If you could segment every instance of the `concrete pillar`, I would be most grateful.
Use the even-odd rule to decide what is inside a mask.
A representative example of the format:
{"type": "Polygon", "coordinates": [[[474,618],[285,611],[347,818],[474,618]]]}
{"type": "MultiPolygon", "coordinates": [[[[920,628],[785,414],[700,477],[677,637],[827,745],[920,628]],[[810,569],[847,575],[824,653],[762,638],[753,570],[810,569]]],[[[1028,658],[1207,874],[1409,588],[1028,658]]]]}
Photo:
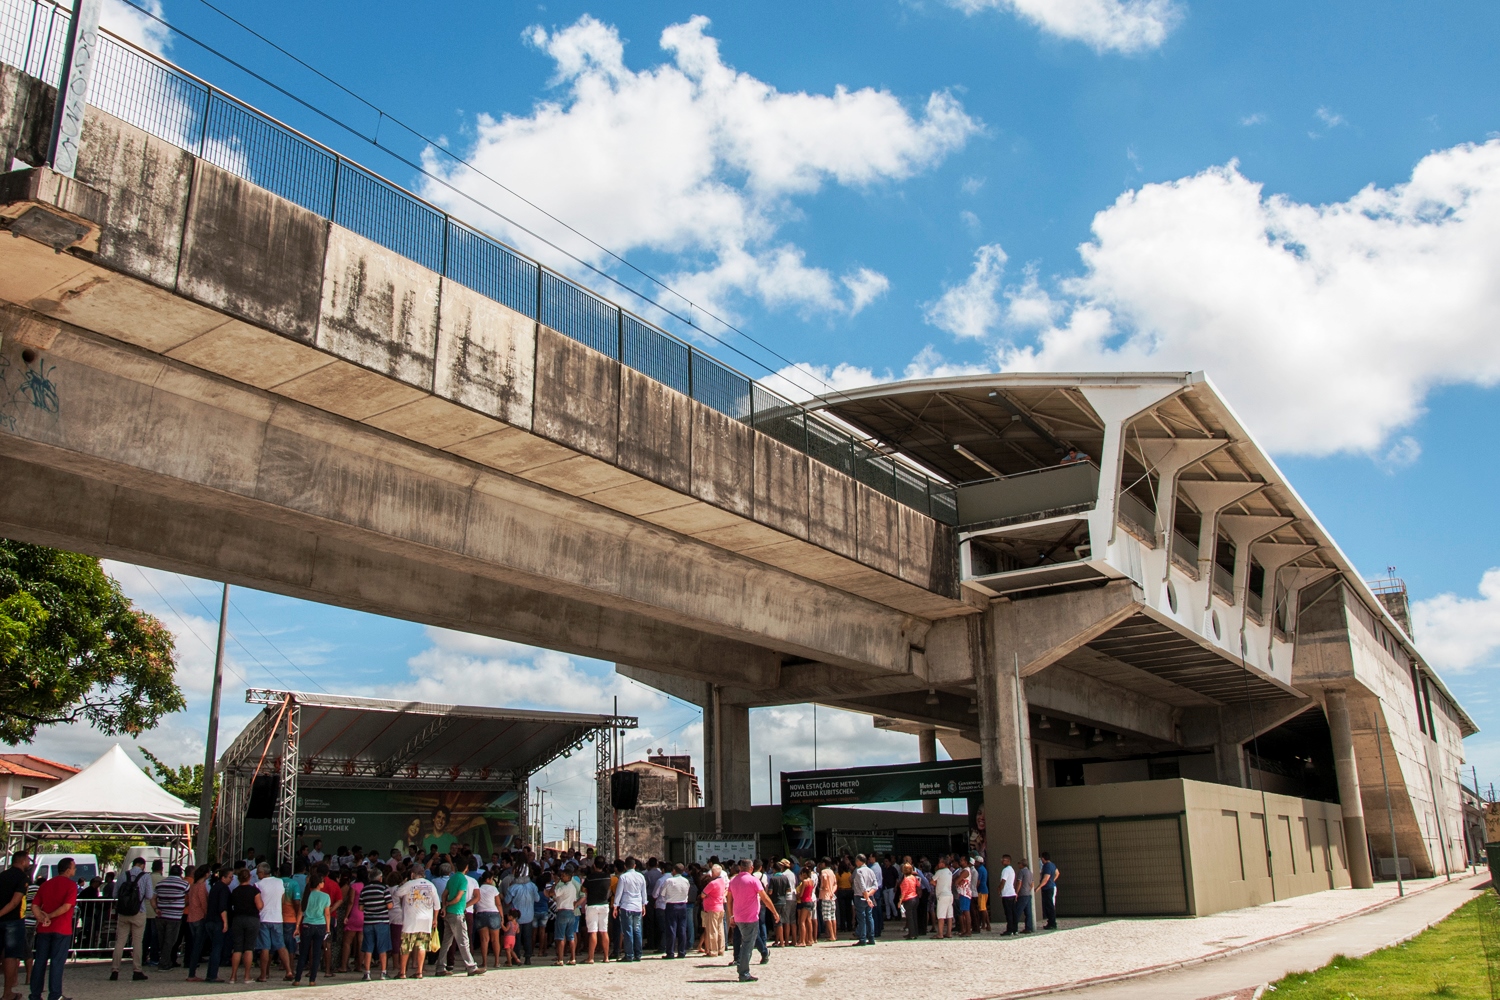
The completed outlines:
{"type": "Polygon", "coordinates": [[[1037,840],[1035,817],[1035,791],[1025,689],[1016,676],[1013,644],[996,642],[996,611],[993,607],[984,614],[971,617],[971,652],[974,662],[984,796],[987,855],[996,858],[1005,853],[1034,862],[1037,840]]]}
{"type": "MultiPolygon", "coordinates": [[[[919,761],[925,763],[937,761],[936,744],[937,746],[936,728],[928,727],[918,731],[919,749],[919,761]]],[[[936,798],[922,801],[923,813],[928,814],[935,814],[939,813],[940,802],[936,798]]]]}
{"type": "Polygon", "coordinates": [[[1235,742],[1216,742],[1214,746],[1214,750],[1218,783],[1239,787],[1246,787],[1245,772],[1245,758],[1242,744],[1235,742]]]}
{"type": "Polygon", "coordinates": [[[723,700],[718,710],[723,733],[716,734],[711,696],[703,711],[704,754],[703,807],[711,815],[719,801],[718,796],[722,793],[722,809],[725,814],[726,832],[741,832],[731,829],[735,825],[726,815],[732,811],[748,812],[751,807],[751,764],[748,717],[749,707],[723,700]],[[722,750],[723,757],[722,775],[723,789],[718,788],[720,770],[717,754],[722,750]]]}
{"type": "Polygon", "coordinates": [[[1343,822],[1350,877],[1353,888],[1373,888],[1373,881],[1361,795],[1352,739],[1352,731],[1346,693],[1343,689],[1330,689],[1325,692],[1325,710],[1330,729],[1343,822]]]}

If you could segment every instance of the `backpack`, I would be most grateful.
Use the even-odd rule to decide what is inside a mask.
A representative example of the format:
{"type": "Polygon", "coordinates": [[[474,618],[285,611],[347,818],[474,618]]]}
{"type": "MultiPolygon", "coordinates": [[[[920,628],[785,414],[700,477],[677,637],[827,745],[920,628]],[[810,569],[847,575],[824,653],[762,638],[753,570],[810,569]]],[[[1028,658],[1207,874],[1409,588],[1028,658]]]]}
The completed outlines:
{"type": "Polygon", "coordinates": [[[128,875],[121,881],[117,896],[116,911],[118,915],[128,917],[137,915],[141,912],[143,903],[139,885],[141,878],[145,877],[143,873],[140,877],[132,878],[128,875]]]}

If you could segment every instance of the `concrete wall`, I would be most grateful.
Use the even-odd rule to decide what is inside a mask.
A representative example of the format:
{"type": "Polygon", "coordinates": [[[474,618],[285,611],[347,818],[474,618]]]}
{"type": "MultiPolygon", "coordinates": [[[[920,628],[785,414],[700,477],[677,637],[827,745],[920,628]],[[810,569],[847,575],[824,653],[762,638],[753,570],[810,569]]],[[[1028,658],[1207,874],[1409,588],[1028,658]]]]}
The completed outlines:
{"type": "MultiPolygon", "coordinates": [[[[515,471],[545,485],[923,617],[967,612],[959,596],[952,531],[762,434],[396,254],[126,123],[89,108],[77,177],[109,195],[95,267],[70,286],[44,280],[19,302],[44,313],[320,408],[515,471]],[[527,434],[495,437],[493,420],[527,434]]],[[[9,156],[28,149],[52,92],[6,68],[0,79],[0,138],[9,156]]]]}
{"type": "Polygon", "coordinates": [[[665,858],[669,855],[665,818],[678,810],[696,808],[699,800],[690,775],[644,762],[634,762],[624,767],[639,774],[640,786],[636,809],[620,811],[620,842],[619,857],[632,856],[642,860],[652,857],[665,858]]]}
{"type": "Polygon", "coordinates": [[[1294,680],[1305,689],[1343,688],[1347,691],[1354,748],[1367,833],[1373,848],[1372,867],[1379,878],[1383,858],[1408,857],[1416,874],[1427,876],[1444,871],[1445,858],[1449,870],[1460,870],[1464,863],[1462,804],[1456,777],[1464,758],[1458,719],[1440,710],[1433,690],[1435,733],[1425,733],[1425,702],[1414,687],[1412,663],[1386,629],[1343,585],[1337,583],[1318,589],[1300,609],[1294,680]],[[1395,822],[1397,848],[1393,851],[1390,827],[1395,822]]]}

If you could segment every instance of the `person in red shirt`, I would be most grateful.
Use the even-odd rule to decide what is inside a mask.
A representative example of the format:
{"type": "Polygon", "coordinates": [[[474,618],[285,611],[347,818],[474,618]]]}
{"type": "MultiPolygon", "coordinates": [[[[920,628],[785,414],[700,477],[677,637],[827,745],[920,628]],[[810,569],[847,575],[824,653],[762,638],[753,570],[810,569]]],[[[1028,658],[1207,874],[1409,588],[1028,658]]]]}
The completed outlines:
{"type": "Polygon", "coordinates": [[[75,905],[79,887],[74,880],[75,862],[70,856],[61,860],[56,867],[56,874],[41,885],[33,902],[36,920],[35,948],[29,1000],[40,1000],[44,979],[48,987],[48,1000],[60,1000],[65,962],[70,948],[75,905]]]}

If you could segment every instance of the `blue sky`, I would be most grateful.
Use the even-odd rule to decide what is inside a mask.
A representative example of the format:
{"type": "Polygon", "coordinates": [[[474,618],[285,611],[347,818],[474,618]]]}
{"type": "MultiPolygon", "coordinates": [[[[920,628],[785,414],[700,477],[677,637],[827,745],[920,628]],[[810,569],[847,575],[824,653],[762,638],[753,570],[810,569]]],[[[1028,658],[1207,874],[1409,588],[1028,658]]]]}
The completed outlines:
{"type": "MultiPolygon", "coordinates": [[[[965,0],[827,5],[632,3],[518,5],[364,3],[215,0],[220,7],[363,97],[362,105],[194,0],[162,0],[162,16],[363,133],[430,167],[423,176],[183,39],[116,11],[112,19],[184,66],[560,267],[584,275],[578,264],[473,206],[475,198],[608,270],[604,254],[492,186],[498,180],[674,287],[659,297],[764,364],[759,369],[693,331],[682,331],[755,376],[778,372],[788,393],[924,374],[1009,367],[1207,369],[1359,568],[1372,577],[1394,564],[1418,602],[1418,641],[1486,732],[1467,744],[1484,782],[1500,773],[1500,703],[1493,701],[1500,628],[1500,557],[1494,531],[1500,365],[1500,78],[1491,41],[1500,33],[1500,6],[1480,3],[1209,3],[1192,0],[965,0]],[[467,168],[390,122],[396,119],[472,164],[467,168]],[[730,320],[755,342],[702,318],[706,309],[730,320]]],[[[230,619],[247,646],[239,665],[255,683],[301,679],[271,643],[334,690],[406,689],[455,669],[452,700],[528,701],[531,680],[572,670],[580,704],[622,693],[649,722],[651,744],[698,746],[694,712],[621,683],[602,665],[243,591],[236,602],[268,637],[230,619]]],[[[170,619],[165,597],[211,641],[212,587],[121,569],[127,591],[170,619]]],[[[853,719],[824,725],[823,762],[910,758],[915,743],[853,719]]],[[[791,747],[788,767],[811,762],[801,709],[756,714],[756,743],[791,747]]],[[[163,731],[189,752],[197,706],[163,731]]],[[[557,773],[563,809],[587,793],[586,779],[557,773]]],[[[766,796],[763,757],[755,798],[766,796]]]]}

